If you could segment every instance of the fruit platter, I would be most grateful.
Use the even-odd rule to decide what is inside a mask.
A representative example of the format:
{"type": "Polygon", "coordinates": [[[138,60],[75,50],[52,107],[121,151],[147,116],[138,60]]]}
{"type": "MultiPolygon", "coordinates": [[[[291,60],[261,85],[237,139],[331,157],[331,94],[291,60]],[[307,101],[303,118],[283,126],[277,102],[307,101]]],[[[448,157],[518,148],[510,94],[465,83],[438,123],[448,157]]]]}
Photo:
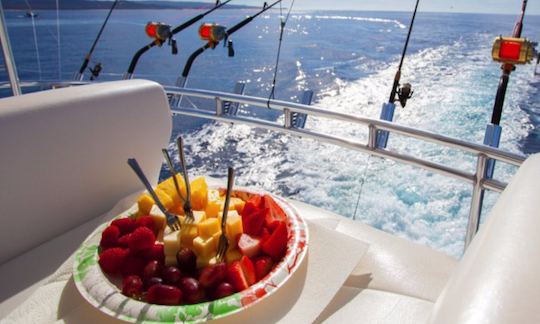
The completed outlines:
{"type": "Polygon", "coordinates": [[[101,311],[116,318],[130,322],[202,322],[231,315],[264,300],[287,281],[306,258],[308,243],[307,225],[292,206],[282,199],[262,191],[245,188],[236,188],[230,192],[230,197],[226,203],[226,189],[208,186],[203,177],[187,182],[192,212],[189,218],[183,208],[182,200],[186,197],[186,183],[180,174],[174,175],[158,184],[154,191],[161,204],[170,213],[178,216],[181,226],[177,231],[167,226],[167,219],[150,194],[144,193],[139,196],[136,204],[110,222],[103,224],[90,235],[76,253],[73,270],[76,286],[86,300],[101,311]],[[217,253],[222,230],[228,242],[226,253],[217,253]],[[228,215],[222,225],[222,214],[228,215]],[[229,212],[222,213],[225,206],[229,212]]]}

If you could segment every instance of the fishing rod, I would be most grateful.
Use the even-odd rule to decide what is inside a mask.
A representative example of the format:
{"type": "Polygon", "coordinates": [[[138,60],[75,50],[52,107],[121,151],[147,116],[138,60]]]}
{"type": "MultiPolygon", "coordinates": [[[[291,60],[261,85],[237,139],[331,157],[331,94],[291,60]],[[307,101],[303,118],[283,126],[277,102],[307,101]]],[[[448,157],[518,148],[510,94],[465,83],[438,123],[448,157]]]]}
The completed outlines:
{"type": "Polygon", "coordinates": [[[265,1],[262,9],[254,15],[246,17],[246,18],[229,29],[224,29],[226,27],[215,24],[203,24],[199,30],[200,37],[204,40],[207,40],[207,44],[194,51],[187,60],[180,78],[177,80],[177,86],[182,87],[184,86],[192,66],[196,58],[209,48],[213,49],[218,45],[220,41],[225,39],[227,42],[226,46],[228,47],[228,56],[234,56],[234,49],[232,41],[228,38],[234,33],[248,24],[258,16],[282,1],[283,0],[277,0],[269,6],[265,1]]]}
{"type": "Polygon", "coordinates": [[[215,6],[206,11],[194,17],[171,30],[169,25],[161,23],[151,22],[147,24],[146,29],[147,34],[155,40],[141,48],[136,52],[131,61],[127,71],[124,75],[124,79],[131,79],[137,64],[141,56],[153,47],[157,46],[161,47],[167,39],[168,39],[172,48],[172,54],[176,56],[177,52],[176,42],[173,37],[175,35],[202,19],[207,15],[227,4],[233,0],[227,0],[223,2],[216,0],[215,6]]]}
{"type": "MultiPolygon", "coordinates": [[[[90,61],[92,55],[98,42],[111,15],[119,1],[120,0],[115,0],[112,5],[95,39],[80,68],[78,73],[75,74],[75,80],[82,81],[84,76],[84,73],[90,61]]],[[[92,80],[98,76],[101,69],[101,63],[98,63],[91,71],[92,75],[91,80],[92,80]]]]}
{"type": "MultiPolygon", "coordinates": [[[[406,83],[402,86],[400,86],[401,72],[404,61],[406,55],[418,8],[420,0],[417,0],[409,26],[407,35],[402,52],[398,68],[395,75],[389,99],[387,103],[383,104],[381,112],[380,119],[388,121],[392,121],[393,119],[395,108],[395,101],[398,100],[403,108],[406,106],[407,102],[412,96],[414,92],[410,83],[406,83]]],[[[389,135],[389,131],[377,130],[376,147],[379,148],[386,148],[389,135]]]]}
{"type": "MultiPolygon", "coordinates": [[[[531,41],[521,37],[524,19],[527,6],[527,0],[523,0],[520,17],[514,28],[512,37],[508,37],[498,36],[495,40],[492,51],[492,59],[501,63],[502,74],[499,83],[492,112],[491,123],[487,124],[484,139],[484,144],[493,147],[498,147],[500,140],[502,129],[500,125],[506,92],[509,81],[510,75],[515,69],[517,65],[529,63],[534,58],[534,47],[531,41]]],[[[496,161],[488,159],[486,169],[486,178],[492,178],[496,161]]]]}

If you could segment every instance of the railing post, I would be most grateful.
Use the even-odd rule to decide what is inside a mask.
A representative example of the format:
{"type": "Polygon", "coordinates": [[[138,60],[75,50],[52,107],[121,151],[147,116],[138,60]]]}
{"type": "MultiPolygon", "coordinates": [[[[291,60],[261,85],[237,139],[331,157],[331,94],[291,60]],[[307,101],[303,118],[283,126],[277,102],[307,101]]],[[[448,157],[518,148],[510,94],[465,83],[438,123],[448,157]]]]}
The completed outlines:
{"type": "Polygon", "coordinates": [[[290,129],[292,126],[292,114],[290,110],[286,108],[284,110],[284,127],[288,129],[290,129]]]}
{"type": "Polygon", "coordinates": [[[373,150],[374,149],[376,148],[377,134],[377,129],[375,125],[371,124],[369,124],[368,145],[369,148],[373,150]]]}
{"type": "Polygon", "coordinates": [[[482,184],[485,179],[486,173],[486,165],[487,159],[486,155],[482,154],[478,155],[476,170],[476,173],[474,179],[472,195],[471,200],[471,205],[470,209],[464,248],[466,250],[469,245],[477,232],[479,227],[481,213],[482,209],[483,195],[483,191],[482,184]]]}
{"type": "Polygon", "coordinates": [[[223,101],[218,97],[215,98],[216,106],[216,116],[221,116],[223,113],[223,101]]]}

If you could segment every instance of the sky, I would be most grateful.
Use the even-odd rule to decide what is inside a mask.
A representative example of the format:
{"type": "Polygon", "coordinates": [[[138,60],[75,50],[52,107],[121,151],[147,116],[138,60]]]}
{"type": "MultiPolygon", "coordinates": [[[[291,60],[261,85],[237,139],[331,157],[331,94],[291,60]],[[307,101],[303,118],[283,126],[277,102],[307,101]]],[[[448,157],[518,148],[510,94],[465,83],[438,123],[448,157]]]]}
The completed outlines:
{"type": "MultiPolygon", "coordinates": [[[[522,0],[420,0],[419,11],[444,12],[476,12],[480,13],[519,14],[521,9],[522,0]]],[[[385,11],[389,10],[396,11],[410,11],[414,8],[415,0],[296,0],[294,9],[315,9],[356,10],[366,10],[385,11]]],[[[540,15],[540,0],[528,0],[527,14],[540,15]]],[[[265,0],[234,0],[233,2],[240,4],[259,5],[265,0]]],[[[284,0],[284,4],[287,6],[291,0],[284,0]]]]}

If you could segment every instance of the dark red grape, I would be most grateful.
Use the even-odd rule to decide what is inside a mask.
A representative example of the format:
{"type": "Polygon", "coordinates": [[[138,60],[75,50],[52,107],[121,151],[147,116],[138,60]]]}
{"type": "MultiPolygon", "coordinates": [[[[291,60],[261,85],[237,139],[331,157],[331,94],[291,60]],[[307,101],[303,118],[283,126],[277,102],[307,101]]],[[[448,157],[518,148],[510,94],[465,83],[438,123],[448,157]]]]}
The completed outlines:
{"type": "Polygon", "coordinates": [[[167,305],[178,305],[182,303],[182,291],[178,288],[173,286],[160,284],[157,284],[152,286],[148,289],[147,298],[148,303],[154,304],[167,305]]]}
{"type": "Polygon", "coordinates": [[[132,275],[128,276],[123,279],[122,292],[125,295],[129,297],[136,298],[142,294],[143,288],[143,283],[140,277],[136,275],[132,275]]]}
{"type": "Polygon", "coordinates": [[[225,263],[219,263],[214,265],[210,265],[204,268],[201,272],[199,278],[200,285],[205,288],[211,288],[216,286],[225,280],[227,272],[227,267],[225,263]]]}
{"type": "Polygon", "coordinates": [[[166,266],[162,271],[162,277],[165,283],[171,285],[176,285],[180,279],[181,277],[181,272],[177,267],[173,266],[166,266]]]}
{"type": "Polygon", "coordinates": [[[147,289],[154,285],[159,284],[163,284],[163,279],[159,277],[153,277],[148,279],[144,281],[145,285],[146,290],[147,289]]]}
{"type": "Polygon", "coordinates": [[[144,280],[147,280],[153,277],[160,277],[162,268],[161,264],[157,261],[156,260],[152,260],[147,263],[143,270],[142,276],[144,280]]]}
{"type": "Polygon", "coordinates": [[[184,273],[194,274],[196,270],[196,261],[197,259],[195,254],[191,249],[184,247],[178,251],[176,257],[179,269],[184,273]]]}
{"type": "Polygon", "coordinates": [[[232,294],[235,293],[234,287],[230,284],[226,282],[223,282],[217,286],[214,291],[213,296],[214,299],[218,299],[223,298],[232,294]]]}
{"type": "Polygon", "coordinates": [[[181,279],[178,286],[182,291],[184,299],[187,303],[194,304],[202,302],[204,299],[204,291],[197,280],[190,277],[186,277],[181,279]]]}

